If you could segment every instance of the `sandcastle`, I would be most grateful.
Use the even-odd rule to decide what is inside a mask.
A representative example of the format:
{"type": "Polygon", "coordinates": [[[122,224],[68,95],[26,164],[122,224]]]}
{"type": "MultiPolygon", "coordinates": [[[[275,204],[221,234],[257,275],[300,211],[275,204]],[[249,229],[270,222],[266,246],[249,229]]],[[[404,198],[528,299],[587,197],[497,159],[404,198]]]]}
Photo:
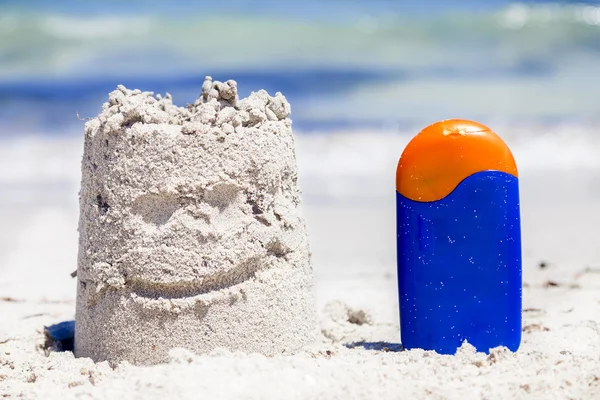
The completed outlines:
{"type": "Polygon", "coordinates": [[[305,224],[300,212],[300,197],[289,104],[280,92],[271,98],[263,89],[240,101],[235,81],[218,82],[206,77],[199,100],[185,107],[174,107],[170,94],[163,97],[121,86],[111,93],[100,114],[86,123],[80,202],[78,276],[75,346],[75,356],[115,362],[126,360],[135,364],[151,364],[167,361],[170,348],[182,347],[202,355],[218,348],[269,355],[296,353],[316,337],[316,320],[313,273],[305,224]]]}

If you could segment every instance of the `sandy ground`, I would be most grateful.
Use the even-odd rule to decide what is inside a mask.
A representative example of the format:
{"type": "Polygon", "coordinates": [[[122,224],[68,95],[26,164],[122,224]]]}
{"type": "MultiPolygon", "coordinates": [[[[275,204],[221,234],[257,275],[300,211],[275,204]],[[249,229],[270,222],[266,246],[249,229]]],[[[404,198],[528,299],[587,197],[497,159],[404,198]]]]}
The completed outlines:
{"type": "MultiPolygon", "coordinates": [[[[11,202],[0,213],[0,398],[140,398],[285,399],[412,398],[443,399],[600,399],[600,233],[600,194],[593,188],[599,174],[597,169],[552,173],[532,170],[521,171],[524,268],[523,343],[515,354],[499,349],[486,356],[465,345],[455,357],[420,351],[400,351],[395,261],[395,231],[393,182],[388,196],[325,199],[306,186],[305,214],[307,219],[316,273],[322,335],[318,344],[295,356],[270,358],[217,351],[208,356],[195,356],[182,349],[172,351],[171,364],[136,368],[126,363],[116,366],[74,358],[71,353],[45,353],[43,326],[74,318],[75,281],[69,275],[76,267],[78,209],[75,199],[66,201],[49,197],[45,201],[11,202]]],[[[77,181],[67,184],[70,198],[76,195],[77,181]]],[[[341,188],[355,176],[336,177],[341,188]]],[[[376,174],[370,182],[383,182],[386,178],[376,174]]]]}

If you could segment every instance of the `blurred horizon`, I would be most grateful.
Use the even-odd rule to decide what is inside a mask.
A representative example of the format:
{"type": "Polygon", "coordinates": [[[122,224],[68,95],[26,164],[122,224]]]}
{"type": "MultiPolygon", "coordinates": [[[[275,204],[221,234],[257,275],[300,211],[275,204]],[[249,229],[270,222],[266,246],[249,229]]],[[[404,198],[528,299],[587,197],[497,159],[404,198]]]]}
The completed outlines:
{"type": "Polygon", "coordinates": [[[358,1],[225,1],[219,2],[147,1],[136,0],[124,3],[108,0],[92,2],[0,0],[0,137],[28,134],[57,135],[81,132],[83,123],[75,116],[94,117],[109,94],[119,84],[157,93],[171,93],[177,106],[195,101],[205,75],[221,80],[236,79],[242,97],[263,88],[272,94],[280,90],[291,103],[295,128],[302,132],[363,128],[393,131],[408,129],[442,119],[457,117],[488,121],[525,121],[529,123],[597,123],[600,98],[600,1],[573,2],[509,1],[358,1]]]}

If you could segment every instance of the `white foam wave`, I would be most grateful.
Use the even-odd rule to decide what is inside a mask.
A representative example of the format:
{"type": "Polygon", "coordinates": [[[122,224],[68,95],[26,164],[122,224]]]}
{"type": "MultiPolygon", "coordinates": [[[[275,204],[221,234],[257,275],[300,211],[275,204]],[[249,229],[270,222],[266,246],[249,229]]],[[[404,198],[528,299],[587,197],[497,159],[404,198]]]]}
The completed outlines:
{"type": "Polygon", "coordinates": [[[55,138],[44,136],[30,136],[28,137],[18,137],[4,138],[0,140],[0,204],[36,204],[54,203],[69,204],[76,203],[80,179],[80,166],[83,139],[70,137],[55,138]]]}
{"type": "MultiPolygon", "coordinates": [[[[404,148],[415,133],[396,134],[366,133],[345,133],[320,135],[302,136],[297,139],[298,159],[302,189],[307,201],[355,200],[379,198],[389,198],[395,187],[395,173],[398,161],[404,148]]],[[[540,173],[558,173],[562,176],[570,172],[583,170],[600,171],[600,159],[597,155],[600,150],[600,143],[592,127],[572,126],[555,127],[553,131],[545,127],[524,127],[519,129],[507,126],[494,126],[495,130],[503,136],[515,156],[521,175],[530,176],[540,173]],[[531,129],[542,131],[532,135],[531,129]]]]}
{"type": "Polygon", "coordinates": [[[118,17],[108,16],[79,16],[57,15],[49,15],[42,18],[41,24],[42,34],[45,34],[53,38],[65,40],[88,40],[113,38],[120,38],[126,36],[141,36],[149,33],[153,25],[153,19],[149,17],[139,16],[118,17]]]}
{"type": "MultiPolygon", "coordinates": [[[[0,77],[41,75],[45,77],[68,76],[86,71],[91,75],[107,73],[116,61],[139,73],[154,65],[125,54],[167,54],[174,58],[171,69],[225,68],[254,67],[260,68],[289,66],[304,67],[318,65],[345,67],[411,68],[452,65],[456,66],[485,65],[501,66],[515,59],[523,61],[538,59],[565,62],[577,52],[594,52],[600,32],[600,8],[590,6],[514,5],[503,10],[484,13],[466,12],[431,16],[426,22],[401,13],[378,13],[365,6],[362,14],[350,17],[341,12],[332,19],[306,21],[299,16],[266,13],[241,15],[235,12],[219,10],[208,12],[193,7],[184,15],[161,14],[151,7],[132,13],[125,12],[120,16],[13,11],[0,14],[0,56],[5,55],[7,61],[0,65],[0,77]],[[65,53],[70,55],[70,62],[57,66],[53,58],[65,53]],[[90,57],[100,53],[103,57],[90,57]]],[[[316,2],[311,6],[317,14],[320,9],[316,2]]],[[[164,69],[168,60],[157,63],[164,69]]]]}
{"type": "MultiPolygon", "coordinates": [[[[324,199],[389,197],[395,186],[395,169],[404,147],[415,133],[347,132],[319,134],[296,134],[297,155],[302,191],[307,201],[320,201],[324,199]]],[[[32,136],[23,138],[6,138],[0,140],[0,204],[20,204],[43,201],[76,204],[80,180],[80,165],[83,138],[73,136],[57,138],[32,136]]],[[[541,172],[558,172],[562,174],[580,170],[600,171],[600,136],[596,134],[597,127],[566,125],[550,130],[546,127],[523,127],[519,129],[507,126],[493,126],[504,137],[514,153],[521,174],[541,172]],[[531,129],[542,131],[535,135],[530,134],[531,129]]]]}

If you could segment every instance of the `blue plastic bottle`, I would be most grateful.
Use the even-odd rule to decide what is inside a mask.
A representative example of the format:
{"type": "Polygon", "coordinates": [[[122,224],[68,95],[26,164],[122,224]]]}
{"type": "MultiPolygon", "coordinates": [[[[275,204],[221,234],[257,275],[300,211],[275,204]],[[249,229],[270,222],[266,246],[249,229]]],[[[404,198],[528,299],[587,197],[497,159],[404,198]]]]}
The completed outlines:
{"type": "Polygon", "coordinates": [[[479,351],[488,353],[491,348],[503,345],[514,352],[519,348],[521,338],[522,276],[519,192],[517,167],[510,151],[500,137],[481,124],[464,120],[444,120],[429,126],[412,139],[400,158],[396,175],[397,199],[397,245],[401,338],[403,346],[408,349],[419,348],[453,355],[466,339],[479,351]]]}

